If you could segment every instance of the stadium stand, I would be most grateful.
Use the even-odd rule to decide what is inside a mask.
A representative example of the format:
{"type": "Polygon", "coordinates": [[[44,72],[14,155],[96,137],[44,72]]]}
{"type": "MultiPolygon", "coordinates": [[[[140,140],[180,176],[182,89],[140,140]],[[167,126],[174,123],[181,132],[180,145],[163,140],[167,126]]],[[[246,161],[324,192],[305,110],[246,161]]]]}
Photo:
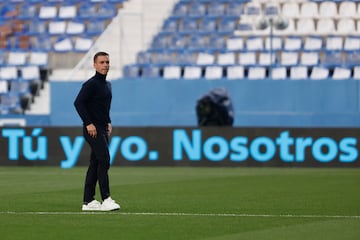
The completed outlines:
{"type": "Polygon", "coordinates": [[[140,53],[135,63],[124,66],[124,77],[134,78],[141,77],[146,79],[147,75],[141,75],[143,68],[156,67],[160,77],[168,78],[167,71],[162,71],[172,68],[162,62],[154,61],[153,57],[159,56],[165,50],[172,49],[171,58],[167,63],[173,64],[180,78],[189,79],[188,69],[201,69],[200,78],[211,79],[229,78],[233,79],[240,78],[258,79],[262,78],[291,79],[318,79],[318,76],[339,79],[353,78],[359,49],[360,25],[360,2],[353,0],[342,1],[330,0],[294,0],[290,1],[280,0],[270,1],[252,0],[178,0],[173,8],[172,14],[168,17],[148,48],[140,53]],[[191,58],[184,58],[184,53],[191,50],[191,58]],[[319,69],[328,71],[328,74],[319,74],[319,69]],[[239,69],[237,74],[232,74],[233,69],[239,69]],[[281,23],[286,25],[275,28],[281,23]],[[271,20],[270,24],[263,19],[271,20]]]}
{"type": "Polygon", "coordinates": [[[35,96],[39,96],[54,67],[51,59],[61,58],[59,54],[68,53],[67,60],[61,62],[73,64],[80,59],[93,45],[96,40],[104,31],[106,27],[117,14],[122,5],[127,0],[108,0],[102,1],[90,0],[86,1],[72,0],[64,0],[42,1],[37,0],[25,1],[17,0],[15,1],[0,1],[0,110],[1,114],[22,114],[31,109],[31,105],[35,100],[35,96]]]}

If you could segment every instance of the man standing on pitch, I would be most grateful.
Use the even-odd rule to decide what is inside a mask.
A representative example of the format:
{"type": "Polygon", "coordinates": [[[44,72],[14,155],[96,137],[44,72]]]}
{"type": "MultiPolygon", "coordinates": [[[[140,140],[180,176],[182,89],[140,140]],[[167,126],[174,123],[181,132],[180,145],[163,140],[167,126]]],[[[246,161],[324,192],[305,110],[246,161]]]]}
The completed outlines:
{"type": "Polygon", "coordinates": [[[82,211],[109,211],[121,209],[120,207],[110,196],[108,171],[110,166],[110,156],[108,147],[109,141],[109,137],[112,131],[110,115],[110,109],[112,97],[111,83],[105,80],[109,69],[109,54],[105,52],[97,52],[93,58],[93,65],[96,71],[95,75],[84,83],[75,100],[74,105],[79,115],[83,122],[83,135],[91,148],[90,163],[87,172],[85,182],[82,211]],[[102,200],[102,204],[95,199],[95,190],[98,181],[102,200]]]}

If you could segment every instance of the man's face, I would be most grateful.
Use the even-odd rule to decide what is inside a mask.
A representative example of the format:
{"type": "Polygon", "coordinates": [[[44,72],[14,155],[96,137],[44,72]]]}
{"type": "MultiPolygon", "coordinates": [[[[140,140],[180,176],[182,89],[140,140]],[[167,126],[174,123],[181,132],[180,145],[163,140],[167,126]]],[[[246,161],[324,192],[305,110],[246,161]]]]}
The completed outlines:
{"type": "Polygon", "coordinates": [[[104,75],[106,75],[108,73],[109,69],[109,56],[98,56],[95,62],[94,63],[94,67],[96,70],[98,72],[104,75]]]}

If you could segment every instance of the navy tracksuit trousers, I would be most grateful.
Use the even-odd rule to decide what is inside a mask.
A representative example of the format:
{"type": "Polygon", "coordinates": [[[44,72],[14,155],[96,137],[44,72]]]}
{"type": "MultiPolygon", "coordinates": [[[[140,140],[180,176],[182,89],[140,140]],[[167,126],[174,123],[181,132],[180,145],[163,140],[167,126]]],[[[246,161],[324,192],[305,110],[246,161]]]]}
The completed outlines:
{"type": "Polygon", "coordinates": [[[83,199],[84,203],[86,204],[94,200],[97,181],[99,185],[102,201],[110,196],[109,181],[108,172],[110,165],[110,156],[108,147],[109,143],[108,133],[105,129],[97,128],[97,135],[95,139],[88,134],[85,125],[83,129],[83,134],[85,139],[91,147],[90,161],[85,180],[84,198],[83,199]]]}

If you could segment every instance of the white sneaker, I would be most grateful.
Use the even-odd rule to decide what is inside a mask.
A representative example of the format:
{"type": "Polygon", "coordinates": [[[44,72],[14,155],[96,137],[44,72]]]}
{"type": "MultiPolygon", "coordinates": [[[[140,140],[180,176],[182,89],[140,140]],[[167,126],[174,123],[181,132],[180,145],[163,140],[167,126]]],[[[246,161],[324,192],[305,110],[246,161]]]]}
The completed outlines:
{"type": "Polygon", "coordinates": [[[83,204],[82,207],[82,211],[101,211],[101,203],[99,201],[95,200],[91,201],[91,202],[87,204],[83,204]]]}
{"type": "Polygon", "coordinates": [[[120,205],[115,202],[111,197],[109,197],[103,201],[101,205],[101,210],[104,211],[112,211],[120,209],[120,205]]]}

